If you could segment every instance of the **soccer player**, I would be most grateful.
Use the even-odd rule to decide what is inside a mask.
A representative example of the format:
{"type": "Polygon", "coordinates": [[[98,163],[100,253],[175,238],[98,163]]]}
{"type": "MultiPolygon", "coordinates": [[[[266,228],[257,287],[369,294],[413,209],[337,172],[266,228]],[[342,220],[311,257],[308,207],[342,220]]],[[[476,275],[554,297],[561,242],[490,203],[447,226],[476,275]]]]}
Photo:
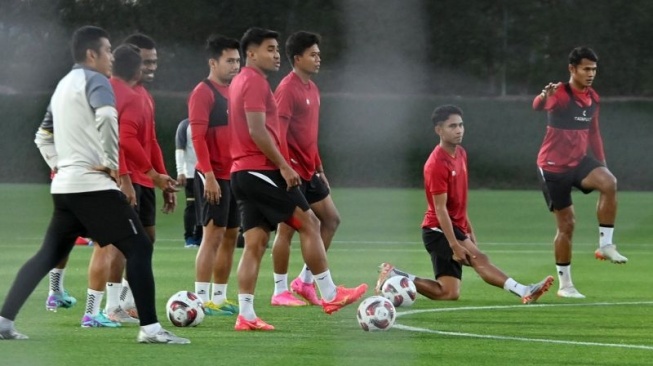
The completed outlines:
{"type": "Polygon", "coordinates": [[[118,126],[113,91],[107,78],[111,73],[113,59],[108,34],[101,27],[85,26],[75,31],[72,41],[73,56],[76,63],[72,70],[59,82],[50,102],[56,135],[55,148],[58,156],[57,173],[52,182],[51,189],[54,205],[54,211],[42,245],[35,255],[25,263],[19,271],[0,311],[0,339],[25,339],[29,338],[15,329],[14,321],[20,309],[41,279],[72,250],[76,236],[88,234],[102,246],[112,243],[127,257],[127,271],[134,287],[135,301],[140,311],[140,328],[137,339],[140,343],[191,343],[188,339],[178,337],[163,329],[157,319],[155,304],[155,286],[152,271],[152,244],[134,212],[117,188],[119,152],[118,145],[118,126]]]}
{"type": "Polygon", "coordinates": [[[196,257],[196,267],[195,292],[202,301],[207,315],[235,315],[238,311],[237,305],[227,300],[227,286],[240,222],[235,199],[232,195],[230,184],[230,173],[232,162],[229,149],[231,141],[228,125],[227,101],[229,96],[229,84],[240,69],[239,41],[218,35],[212,35],[207,39],[206,48],[209,70],[209,76],[196,85],[188,100],[188,110],[192,136],[192,142],[197,155],[197,162],[195,174],[195,195],[198,201],[198,216],[203,227],[203,238],[196,257]],[[213,286],[211,296],[208,291],[213,277],[213,286]]]}
{"type": "MultiPolygon", "coordinates": [[[[286,54],[294,69],[281,81],[275,92],[280,123],[288,126],[287,141],[291,167],[301,176],[300,189],[311,208],[320,221],[320,235],[327,251],[340,221],[340,216],[330,195],[329,184],[324,171],[318,150],[318,131],[320,100],[319,90],[311,78],[319,72],[321,61],[319,44],[321,39],[319,35],[303,31],[299,31],[291,35],[286,42],[286,54]]],[[[272,306],[304,306],[305,302],[294,297],[288,289],[288,266],[291,240],[295,230],[285,223],[279,223],[272,250],[275,288],[271,301],[272,306]]],[[[292,281],[291,289],[315,306],[321,304],[317,296],[313,276],[308,266],[304,264],[299,276],[292,281]]]]}
{"type": "Polygon", "coordinates": [[[330,314],[360,298],[366,291],[368,285],[362,284],[355,288],[336,287],[329,271],[324,246],[319,233],[319,221],[310,209],[299,188],[301,177],[289,166],[286,140],[287,128],[280,123],[275,100],[267,80],[268,75],[279,70],[280,60],[277,32],[259,28],[249,28],[241,38],[241,48],[246,58],[246,65],[231,83],[229,99],[229,128],[231,135],[231,156],[233,160],[231,180],[232,189],[238,203],[244,233],[245,245],[238,268],[239,300],[239,314],[234,328],[239,331],[258,330],[274,330],[273,326],[258,318],[254,310],[254,294],[261,260],[266,248],[270,232],[282,221],[299,231],[303,258],[314,274],[322,299],[323,310],[330,314]]]}
{"type": "Polygon", "coordinates": [[[556,266],[560,283],[557,295],[566,298],[586,298],[574,287],[571,276],[572,240],[575,222],[575,217],[571,194],[572,186],[587,194],[597,189],[600,193],[597,206],[597,215],[599,226],[599,247],[595,252],[595,258],[602,260],[608,260],[614,263],[626,263],[628,259],[617,251],[616,246],[612,241],[617,209],[617,180],[607,167],[602,139],[599,128],[599,96],[591,86],[596,77],[598,57],[592,49],[585,47],[578,47],[573,49],[569,55],[569,68],[570,78],[568,83],[549,83],[533,101],[533,108],[538,111],[545,110],[548,117],[547,130],[539,152],[537,162],[546,204],[555,216],[557,231],[554,241],[556,266]],[[592,149],[593,157],[588,154],[588,147],[592,149]]]}
{"type": "MultiPolygon", "coordinates": [[[[143,84],[151,83],[154,79],[158,63],[156,44],[151,38],[143,34],[137,33],[129,36],[122,42],[126,44],[133,44],[139,48],[142,60],[141,73],[141,79],[134,88],[145,99],[145,113],[146,135],[141,138],[143,152],[155,171],[164,175],[168,175],[165,167],[162,152],[156,137],[155,124],[155,109],[154,100],[143,84]]],[[[142,224],[153,243],[155,242],[156,202],[154,188],[154,183],[148,175],[141,171],[132,171],[131,178],[135,188],[137,202],[136,209],[142,224]]],[[[120,295],[121,307],[133,317],[138,317],[134,304],[128,281],[123,278],[122,285],[122,291],[120,295]]],[[[164,205],[161,211],[166,214],[173,212],[176,206],[176,190],[171,189],[174,180],[170,179],[168,188],[163,191],[164,205]]],[[[122,272],[122,267],[119,262],[112,269],[112,274],[118,271],[122,272]]]]}
{"type": "Polygon", "coordinates": [[[554,280],[552,276],[548,276],[538,283],[531,285],[524,285],[509,277],[491,263],[487,255],[480,251],[467,212],[467,195],[468,191],[467,158],[466,152],[461,145],[464,131],[462,110],[456,106],[444,105],[435,109],[432,115],[434,130],[440,140],[424,165],[424,186],[428,208],[422,223],[422,236],[425,247],[431,258],[435,279],[421,278],[397,269],[389,263],[380,264],[380,273],[375,290],[377,294],[387,278],[397,275],[406,276],[413,281],[419,293],[433,300],[455,300],[459,299],[463,265],[471,266],[486,283],[503,289],[521,298],[524,304],[533,303],[548,290],[554,280]]]}
{"type": "Polygon", "coordinates": [[[178,125],[175,136],[175,159],[177,174],[177,181],[180,186],[184,186],[186,201],[183,218],[184,226],[184,239],[186,248],[195,248],[199,247],[202,236],[202,228],[197,219],[194,190],[194,177],[195,167],[197,160],[194,148],[192,142],[192,137],[188,119],[184,119],[178,125]]]}

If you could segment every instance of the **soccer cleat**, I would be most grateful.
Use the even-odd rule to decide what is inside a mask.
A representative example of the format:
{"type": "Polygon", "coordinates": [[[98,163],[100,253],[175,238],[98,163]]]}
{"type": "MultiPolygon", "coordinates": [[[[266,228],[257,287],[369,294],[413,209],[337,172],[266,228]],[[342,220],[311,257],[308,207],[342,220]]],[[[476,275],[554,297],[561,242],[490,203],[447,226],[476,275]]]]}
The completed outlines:
{"type": "Polygon", "coordinates": [[[207,302],[203,303],[205,316],[206,315],[211,316],[230,316],[236,314],[229,311],[227,311],[222,309],[216,304],[211,301],[207,302]]]}
{"type": "Polygon", "coordinates": [[[78,236],[75,242],[75,245],[82,245],[91,246],[93,245],[93,241],[91,239],[85,238],[80,236],[79,238],[78,236]]]}
{"type": "Polygon", "coordinates": [[[248,331],[255,330],[270,331],[275,329],[275,327],[267,323],[261,319],[257,317],[255,320],[251,321],[246,320],[242,315],[238,315],[234,328],[237,331],[248,331]]]}
{"type": "Polygon", "coordinates": [[[381,293],[381,288],[383,284],[388,278],[393,276],[392,272],[394,268],[393,264],[387,263],[382,263],[379,267],[379,274],[375,288],[375,294],[378,295],[381,293]]]}
{"type": "Polygon", "coordinates": [[[18,332],[12,327],[13,328],[0,330],[0,340],[22,340],[29,339],[29,337],[23,334],[18,332]]]}
{"type": "Polygon", "coordinates": [[[89,314],[85,314],[82,319],[81,323],[81,327],[86,328],[107,327],[111,328],[115,328],[120,327],[120,323],[114,322],[109,319],[101,312],[94,316],[89,314]]]}
{"type": "Polygon", "coordinates": [[[305,283],[298,278],[295,278],[291,283],[291,287],[292,291],[299,295],[308,301],[311,305],[321,305],[321,302],[318,297],[316,292],[315,283],[305,283]]]}
{"type": "Polygon", "coordinates": [[[48,297],[45,304],[46,310],[56,312],[58,308],[69,308],[75,305],[77,301],[74,297],[70,296],[67,291],[64,290],[63,292],[50,295],[48,297]]]}
{"type": "Polygon", "coordinates": [[[200,243],[197,239],[190,237],[185,239],[185,248],[199,248],[200,244],[200,243]]]}
{"type": "Polygon", "coordinates": [[[580,299],[584,299],[585,297],[584,295],[579,292],[578,291],[575,287],[571,286],[569,287],[565,287],[561,288],[557,291],[557,295],[558,297],[567,298],[580,299]]]}
{"type": "Polygon", "coordinates": [[[164,329],[161,330],[155,334],[149,335],[141,329],[137,337],[137,341],[140,343],[146,343],[169,344],[191,344],[190,340],[185,338],[179,337],[168,331],[164,329]]]}
{"type": "Polygon", "coordinates": [[[595,252],[595,258],[601,260],[608,260],[613,263],[620,264],[627,263],[628,258],[620,254],[616,249],[616,245],[611,244],[598,248],[595,252]]]}
{"type": "Polygon", "coordinates": [[[287,290],[279,294],[272,296],[271,301],[271,306],[276,306],[295,307],[306,306],[307,304],[303,301],[294,297],[290,291],[287,290]]]}
{"type": "Polygon", "coordinates": [[[136,309],[135,305],[127,306],[122,305],[121,307],[130,317],[135,319],[139,319],[137,308],[136,309]]]}
{"type": "Polygon", "coordinates": [[[139,319],[131,317],[125,310],[118,306],[110,311],[109,310],[107,318],[113,322],[122,323],[139,324],[139,319]]]}
{"type": "Polygon", "coordinates": [[[324,312],[330,315],[331,314],[339,310],[343,307],[352,303],[358,300],[366,292],[368,287],[367,284],[362,284],[354,288],[346,288],[342,286],[338,286],[336,289],[336,294],[333,300],[330,301],[322,300],[322,305],[324,312]]]}
{"type": "Polygon", "coordinates": [[[547,292],[550,287],[554,282],[554,278],[551,276],[547,276],[546,278],[539,282],[529,286],[527,294],[522,297],[522,304],[530,304],[534,303],[546,292],[547,292]]]}
{"type": "Polygon", "coordinates": [[[231,313],[231,315],[236,315],[239,311],[239,306],[236,304],[228,300],[226,300],[220,304],[217,305],[220,310],[223,311],[231,313]]]}

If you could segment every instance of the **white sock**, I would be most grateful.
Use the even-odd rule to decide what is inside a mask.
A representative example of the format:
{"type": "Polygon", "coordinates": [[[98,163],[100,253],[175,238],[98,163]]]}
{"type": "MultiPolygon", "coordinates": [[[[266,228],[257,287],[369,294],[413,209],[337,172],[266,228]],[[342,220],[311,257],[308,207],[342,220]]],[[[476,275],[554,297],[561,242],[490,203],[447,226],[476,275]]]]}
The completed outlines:
{"type": "Polygon", "coordinates": [[[63,282],[65,269],[61,269],[53,268],[49,273],[49,295],[53,295],[55,293],[63,293],[64,289],[63,282]]]}
{"type": "Polygon", "coordinates": [[[239,311],[239,315],[243,317],[249,321],[254,321],[257,317],[254,311],[254,295],[250,294],[238,294],[239,311]]]}
{"type": "Polygon", "coordinates": [[[195,294],[197,294],[201,301],[204,303],[208,302],[210,300],[209,295],[210,287],[210,283],[208,282],[195,282],[195,294]]]}
{"type": "Polygon", "coordinates": [[[604,246],[612,244],[614,227],[609,227],[600,225],[599,228],[600,239],[599,244],[600,247],[604,247],[604,246]]]}
{"type": "Polygon", "coordinates": [[[528,286],[526,286],[522,284],[517,282],[513,279],[512,278],[508,278],[504,284],[503,286],[504,290],[505,290],[518,296],[521,297],[525,296],[528,292],[528,286]]]}
{"type": "Polygon", "coordinates": [[[226,298],[227,292],[227,284],[221,284],[213,283],[212,298],[211,300],[214,304],[219,305],[225,302],[227,297],[226,298]]]}
{"type": "Polygon", "coordinates": [[[127,307],[135,306],[135,304],[133,296],[131,289],[127,280],[123,278],[122,281],[122,290],[120,296],[120,301],[127,305],[127,307]]]}
{"type": "Polygon", "coordinates": [[[314,281],[314,277],[312,273],[305,263],[303,267],[298,277],[299,277],[301,281],[308,284],[312,284],[314,281]]]}
{"type": "Polygon", "coordinates": [[[14,325],[14,321],[12,321],[1,316],[0,317],[0,329],[13,329],[14,325]]]}
{"type": "Polygon", "coordinates": [[[274,291],[273,296],[276,296],[286,291],[288,291],[288,277],[287,273],[283,274],[281,274],[273,273],[274,281],[274,291]]]}
{"type": "Polygon", "coordinates": [[[122,292],[122,283],[116,283],[106,282],[106,295],[107,295],[105,307],[105,311],[108,313],[112,311],[120,306],[120,296],[122,292]]]}
{"type": "Polygon", "coordinates": [[[87,289],[87,297],[85,314],[88,314],[94,316],[98,315],[104,292],[100,291],[96,291],[91,289],[87,289]]]}
{"type": "Polygon", "coordinates": [[[573,285],[571,277],[571,266],[570,264],[568,265],[563,265],[565,266],[557,265],[556,265],[559,281],[559,287],[560,289],[569,287],[573,287],[573,285]]]}
{"type": "Polygon", "coordinates": [[[315,281],[320,291],[321,297],[324,300],[328,302],[334,299],[336,295],[336,286],[332,279],[331,275],[328,269],[324,272],[319,274],[314,274],[315,281]]]}
{"type": "Polygon", "coordinates": [[[403,276],[408,278],[412,281],[414,281],[416,277],[415,275],[402,271],[396,268],[395,268],[391,271],[396,275],[398,275],[403,276]]]}
{"type": "Polygon", "coordinates": [[[149,324],[145,326],[141,326],[140,328],[147,334],[150,335],[154,335],[158,333],[158,332],[162,330],[162,326],[157,322],[158,323],[149,324]]]}

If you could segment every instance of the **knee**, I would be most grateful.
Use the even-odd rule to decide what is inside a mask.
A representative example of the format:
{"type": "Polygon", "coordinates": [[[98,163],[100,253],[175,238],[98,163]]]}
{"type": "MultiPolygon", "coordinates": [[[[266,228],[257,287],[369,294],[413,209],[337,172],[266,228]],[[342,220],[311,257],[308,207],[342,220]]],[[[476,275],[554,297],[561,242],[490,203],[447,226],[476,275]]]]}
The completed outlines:
{"type": "Polygon", "coordinates": [[[335,232],[339,226],[341,222],[341,220],[340,216],[336,214],[335,216],[331,217],[328,218],[320,222],[320,225],[325,229],[331,232],[335,232]]]}

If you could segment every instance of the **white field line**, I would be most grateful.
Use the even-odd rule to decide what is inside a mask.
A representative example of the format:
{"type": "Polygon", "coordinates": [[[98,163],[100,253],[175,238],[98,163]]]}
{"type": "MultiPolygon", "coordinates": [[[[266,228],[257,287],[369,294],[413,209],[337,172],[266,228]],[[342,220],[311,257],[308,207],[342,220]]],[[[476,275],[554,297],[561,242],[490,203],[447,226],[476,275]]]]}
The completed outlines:
{"type": "MultiPolygon", "coordinates": [[[[514,341],[583,346],[600,347],[606,347],[630,349],[637,349],[653,351],[653,346],[647,345],[608,343],[565,340],[538,338],[532,338],[509,336],[468,333],[464,332],[458,332],[442,331],[430,329],[408,326],[400,324],[395,324],[393,328],[409,331],[450,336],[485,339],[514,341]]],[[[522,305],[490,306],[447,308],[426,309],[407,311],[397,313],[397,317],[405,316],[414,314],[432,312],[469,311],[491,310],[519,308],[523,309],[549,307],[609,306],[630,305],[653,305],[653,301],[648,301],[644,302],[617,302],[611,303],[603,302],[599,303],[577,304],[546,304],[522,305]]]]}

